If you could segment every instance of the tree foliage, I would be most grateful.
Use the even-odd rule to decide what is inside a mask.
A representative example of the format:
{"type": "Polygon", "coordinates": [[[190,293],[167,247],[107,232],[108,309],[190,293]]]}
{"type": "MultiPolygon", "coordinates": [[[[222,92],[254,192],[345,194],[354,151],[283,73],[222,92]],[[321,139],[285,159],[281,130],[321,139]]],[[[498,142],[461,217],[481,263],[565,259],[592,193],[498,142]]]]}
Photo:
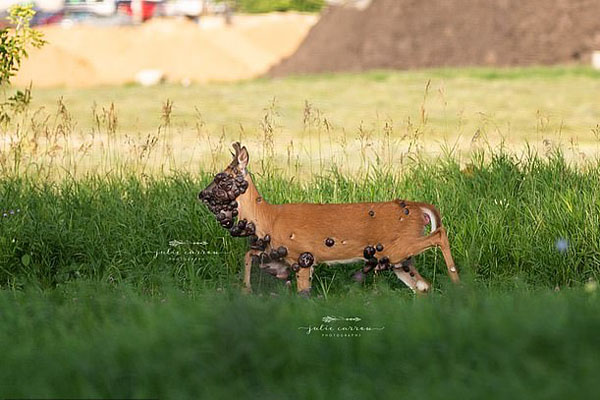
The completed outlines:
{"type": "MultiPolygon", "coordinates": [[[[21,65],[22,60],[28,56],[27,48],[31,47],[38,48],[45,44],[42,33],[30,27],[30,23],[35,13],[31,5],[14,5],[9,10],[9,14],[7,17],[10,23],[9,27],[0,30],[0,85],[4,90],[10,84],[10,80],[18,71],[21,65]]],[[[10,121],[10,111],[18,112],[23,110],[29,103],[31,99],[31,86],[23,90],[17,90],[15,94],[7,98],[6,92],[4,92],[4,102],[0,103],[0,122],[3,123],[10,121]]]]}
{"type": "Polygon", "coordinates": [[[29,46],[38,48],[42,46],[45,42],[42,37],[42,33],[30,27],[30,23],[35,13],[31,5],[15,5],[10,8],[7,18],[12,26],[0,30],[0,85],[7,85],[10,81],[11,77],[15,75],[19,68],[22,60],[28,56],[27,49],[29,46]]]}
{"type": "Polygon", "coordinates": [[[312,12],[320,11],[324,4],[324,0],[237,0],[236,3],[239,10],[243,12],[255,13],[259,13],[277,11],[288,11],[293,10],[297,11],[312,12]]]}

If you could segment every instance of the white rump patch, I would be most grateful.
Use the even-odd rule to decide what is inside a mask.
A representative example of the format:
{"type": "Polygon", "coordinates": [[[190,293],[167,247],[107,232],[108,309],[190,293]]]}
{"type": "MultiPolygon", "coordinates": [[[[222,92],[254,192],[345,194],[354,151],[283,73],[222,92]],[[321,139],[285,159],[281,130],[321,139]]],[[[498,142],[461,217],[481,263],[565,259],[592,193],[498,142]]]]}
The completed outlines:
{"type": "Polygon", "coordinates": [[[434,232],[437,228],[437,221],[435,216],[433,212],[428,208],[424,207],[420,207],[423,212],[428,216],[431,224],[431,228],[430,232],[434,232]]]}

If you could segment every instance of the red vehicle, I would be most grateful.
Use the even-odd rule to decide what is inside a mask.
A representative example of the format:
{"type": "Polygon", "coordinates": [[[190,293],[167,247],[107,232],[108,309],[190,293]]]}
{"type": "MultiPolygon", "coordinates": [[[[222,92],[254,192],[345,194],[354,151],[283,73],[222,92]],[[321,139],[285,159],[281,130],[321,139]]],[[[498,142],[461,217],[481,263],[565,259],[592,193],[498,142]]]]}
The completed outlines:
{"type": "MultiPolygon", "coordinates": [[[[162,8],[164,1],[141,0],[141,20],[145,21],[155,16],[162,14],[162,8]]],[[[126,14],[133,17],[132,0],[123,0],[117,2],[117,10],[126,14]]]]}

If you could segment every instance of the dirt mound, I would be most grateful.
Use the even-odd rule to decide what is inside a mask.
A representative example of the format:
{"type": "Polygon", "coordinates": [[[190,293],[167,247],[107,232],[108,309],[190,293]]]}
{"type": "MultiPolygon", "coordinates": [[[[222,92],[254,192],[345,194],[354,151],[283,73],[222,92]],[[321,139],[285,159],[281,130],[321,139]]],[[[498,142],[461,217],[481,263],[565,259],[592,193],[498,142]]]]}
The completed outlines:
{"type": "Polygon", "coordinates": [[[32,81],[36,87],[59,86],[76,87],[106,84],[121,84],[134,81],[136,73],[143,69],[158,69],[163,71],[167,80],[177,82],[184,80],[200,82],[213,81],[226,81],[251,78],[265,73],[274,64],[293,53],[316,20],[318,16],[292,13],[247,16],[236,15],[231,26],[224,25],[222,18],[204,18],[199,25],[189,21],[177,19],[156,19],[138,26],[109,27],[80,25],[67,28],[52,26],[42,28],[48,44],[41,49],[31,51],[15,80],[16,85],[25,85],[32,81]]]}
{"type": "Polygon", "coordinates": [[[473,0],[374,0],[367,9],[361,10],[340,6],[328,9],[306,37],[296,52],[269,71],[270,76],[337,71],[353,71],[378,68],[391,68],[406,69],[424,67],[481,65],[500,66],[565,63],[589,57],[591,50],[600,49],[600,2],[591,0],[473,0]]]}

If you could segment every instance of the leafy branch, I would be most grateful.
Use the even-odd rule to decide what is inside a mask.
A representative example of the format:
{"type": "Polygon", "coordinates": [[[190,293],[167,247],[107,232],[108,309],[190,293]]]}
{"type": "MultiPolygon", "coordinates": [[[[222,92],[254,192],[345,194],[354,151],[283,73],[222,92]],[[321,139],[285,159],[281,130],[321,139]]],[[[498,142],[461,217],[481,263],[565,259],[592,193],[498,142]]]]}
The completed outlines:
{"type": "MultiPolygon", "coordinates": [[[[31,5],[14,5],[9,9],[9,13],[7,17],[11,26],[0,30],[0,87],[4,89],[10,85],[10,80],[18,71],[21,65],[22,60],[28,57],[28,47],[41,48],[46,42],[43,38],[43,33],[30,27],[30,23],[35,13],[31,5]]],[[[22,111],[29,103],[31,99],[31,85],[23,91],[18,90],[15,94],[7,99],[4,91],[5,102],[0,103],[0,122],[7,122],[11,119],[7,109],[18,112],[22,111]]]]}

